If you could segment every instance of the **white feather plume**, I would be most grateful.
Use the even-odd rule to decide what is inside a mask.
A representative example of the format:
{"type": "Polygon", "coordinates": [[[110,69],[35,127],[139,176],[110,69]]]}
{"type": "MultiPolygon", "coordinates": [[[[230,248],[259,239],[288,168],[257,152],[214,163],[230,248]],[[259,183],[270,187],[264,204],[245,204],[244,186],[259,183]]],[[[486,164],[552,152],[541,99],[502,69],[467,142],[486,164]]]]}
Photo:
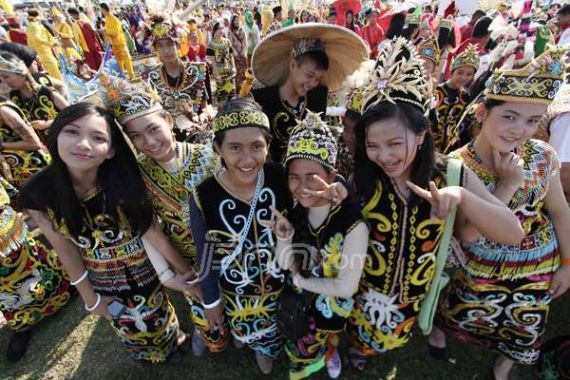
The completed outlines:
{"type": "Polygon", "coordinates": [[[175,0],[147,0],[146,3],[149,15],[172,15],[175,8],[175,0]]]}

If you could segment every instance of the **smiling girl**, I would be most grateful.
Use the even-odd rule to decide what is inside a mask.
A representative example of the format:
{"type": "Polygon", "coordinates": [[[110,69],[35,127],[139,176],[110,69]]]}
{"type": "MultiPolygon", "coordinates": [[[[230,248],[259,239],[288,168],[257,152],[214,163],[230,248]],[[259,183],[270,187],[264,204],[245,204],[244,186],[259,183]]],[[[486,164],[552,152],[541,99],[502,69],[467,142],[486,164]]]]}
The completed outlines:
{"type": "Polygon", "coordinates": [[[422,302],[432,282],[435,263],[435,254],[444,229],[444,220],[450,211],[457,207],[456,229],[471,227],[484,236],[502,242],[515,243],[523,234],[515,216],[500,202],[486,191],[483,185],[469,169],[462,169],[460,186],[446,186],[446,158],[435,153],[429,123],[425,116],[429,109],[429,90],[421,59],[411,44],[402,37],[388,42],[380,54],[370,84],[366,85],[363,116],[356,129],[356,166],[355,181],[363,213],[370,230],[367,258],[348,326],[352,346],[350,352],[352,366],[363,371],[367,356],[404,346],[410,338],[422,302]]]}
{"type": "Polygon", "coordinates": [[[281,351],[281,336],[276,323],[277,302],[282,289],[285,277],[279,266],[275,265],[273,249],[277,241],[270,228],[260,225],[257,219],[268,219],[271,215],[270,207],[283,212],[291,207],[282,167],[276,164],[265,164],[271,138],[269,132],[269,121],[258,104],[246,98],[236,98],[220,110],[213,123],[214,146],[223,163],[223,169],[196,187],[190,211],[192,231],[195,238],[198,258],[205,277],[202,282],[203,299],[208,324],[205,328],[207,333],[204,337],[208,346],[219,351],[227,344],[228,328],[239,345],[243,344],[255,351],[257,363],[263,373],[270,373],[275,359],[281,351]],[[208,339],[216,330],[223,339],[217,343],[208,339]]]}
{"type": "MultiPolygon", "coordinates": [[[[259,105],[249,98],[236,98],[220,110],[213,123],[215,150],[222,159],[223,169],[197,186],[190,208],[191,224],[203,277],[202,284],[203,297],[208,325],[205,330],[209,333],[219,331],[221,336],[227,338],[230,331],[238,345],[245,345],[255,351],[257,363],[263,373],[267,374],[271,372],[274,360],[281,351],[281,333],[276,325],[278,302],[286,276],[275,260],[276,238],[270,226],[262,222],[270,218],[274,209],[282,213],[290,209],[292,202],[287,190],[286,177],[282,165],[266,163],[271,138],[269,132],[269,121],[259,105]]],[[[335,197],[340,199],[338,182],[320,188],[314,195],[328,199],[335,197]]],[[[221,341],[217,347],[221,350],[226,342],[221,341]]]]}
{"type": "Polygon", "coordinates": [[[292,224],[281,214],[275,210],[277,217],[273,228],[278,239],[277,260],[282,268],[291,270],[294,285],[308,292],[311,301],[306,334],[297,338],[287,334],[286,351],[290,361],[289,368],[290,379],[306,378],[326,366],[330,378],[339,378],[341,371],[341,361],[337,349],[339,341],[338,336],[343,330],[354,303],[352,297],[357,290],[365,259],[368,237],[368,230],[355,203],[348,199],[337,205],[333,205],[327,200],[306,192],[318,190],[322,187],[321,182],[328,184],[334,180],[337,151],[336,139],[326,124],[315,114],[309,113],[305,119],[293,130],[287,151],[285,163],[288,175],[288,186],[291,193],[298,202],[288,218],[292,224]],[[300,262],[298,255],[302,255],[302,266],[300,262]]]}
{"type": "MultiPolygon", "coordinates": [[[[85,102],[75,104],[63,110],[53,122],[48,146],[53,162],[30,180],[21,191],[20,206],[28,212],[54,248],[71,280],[71,284],[76,286],[85,304],[85,309],[110,321],[112,328],[135,360],[158,362],[177,358],[176,347],[184,338],[172,305],[160,281],[171,285],[175,275],[167,269],[155,271],[153,258],[162,255],[182,273],[190,272],[190,268],[178,255],[154,221],[153,212],[134,156],[113,117],[103,108],[85,102]],[[112,302],[116,307],[110,309],[112,302]]],[[[178,285],[185,279],[180,275],[178,285]]]]}
{"type": "MultiPolygon", "coordinates": [[[[193,144],[175,141],[173,117],[162,107],[157,95],[147,88],[132,85],[114,78],[102,78],[101,83],[105,85],[107,94],[112,93],[120,95],[108,98],[107,108],[117,115],[117,119],[139,153],[139,165],[156,213],[163,231],[190,267],[197,269],[196,252],[191,229],[190,218],[189,201],[196,186],[219,169],[219,160],[209,145],[193,144]]],[[[203,327],[206,323],[203,309],[198,299],[193,298],[190,294],[185,294],[191,311],[190,317],[195,327],[194,331],[192,349],[195,356],[199,356],[206,351],[201,336],[205,333],[203,327]]]]}
{"type": "MultiPolygon", "coordinates": [[[[563,50],[548,51],[534,63],[518,70],[496,70],[485,92],[485,101],[477,105],[475,114],[482,127],[480,135],[469,144],[453,153],[482,180],[487,188],[516,214],[524,228],[525,238],[510,244],[498,244],[484,238],[474,239],[471,231],[465,231],[466,240],[463,246],[465,257],[440,308],[439,327],[464,341],[480,345],[499,352],[493,371],[495,379],[506,379],[514,363],[533,364],[538,360],[551,300],[564,294],[570,285],[570,210],[565,200],[560,179],[559,163],[555,150],[544,142],[531,138],[537,130],[540,121],[564,80],[563,50]]],[[[444,350],[445,338],[441,330],[434,330],[429,343],[444,350]]]]}

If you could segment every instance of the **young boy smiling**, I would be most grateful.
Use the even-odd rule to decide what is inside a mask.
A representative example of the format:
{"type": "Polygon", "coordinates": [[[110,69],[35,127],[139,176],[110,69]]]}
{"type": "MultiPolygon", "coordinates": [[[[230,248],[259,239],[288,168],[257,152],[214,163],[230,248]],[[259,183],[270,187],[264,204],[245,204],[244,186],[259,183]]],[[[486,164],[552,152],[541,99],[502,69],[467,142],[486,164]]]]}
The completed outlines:
{"type": "Polygon", "coordinates": [[[458,141],[457,134],[458,123],[471,98],[466,88],[473,79],[480,63],[478,52],[472,44],[467,49],[460,54],[456,56],[452,63],[450,79],[436,87],[438,123],[433,130],[436,148],[440,152],[445,153],[454,150],[460,146],[454,146],[454,142],[458,141]]]}

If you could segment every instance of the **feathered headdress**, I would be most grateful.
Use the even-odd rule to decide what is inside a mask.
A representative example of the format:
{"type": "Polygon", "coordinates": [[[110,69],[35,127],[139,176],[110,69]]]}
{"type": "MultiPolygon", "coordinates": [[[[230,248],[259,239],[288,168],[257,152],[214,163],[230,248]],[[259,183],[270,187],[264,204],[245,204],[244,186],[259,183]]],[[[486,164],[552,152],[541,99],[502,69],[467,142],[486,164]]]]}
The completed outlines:
{"type": "Polygon", "coordinates": [[[393,103],[402,102],[411,104],[419,108],[424,114],[429,111],[430,97],[430,92],[424,69],[424,65],[414,45],[404,37],[398,37],[386,42],[377,58],[370,82],[365,89],[366,95],[363,106],[364,111],[376,104],[383,102],[389,102],[393,103]]]}

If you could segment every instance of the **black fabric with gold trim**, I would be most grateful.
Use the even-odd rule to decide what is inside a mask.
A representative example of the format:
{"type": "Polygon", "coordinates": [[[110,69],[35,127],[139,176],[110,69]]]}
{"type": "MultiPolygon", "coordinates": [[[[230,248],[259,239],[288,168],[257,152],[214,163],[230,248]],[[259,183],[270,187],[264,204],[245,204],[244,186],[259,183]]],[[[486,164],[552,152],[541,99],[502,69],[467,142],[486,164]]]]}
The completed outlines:
{"type": "Polygon", "coordinates": [[[105,196],[103,191],[97,188],[87,194],[80,200],[84,213],[82,229],[78,236],[72,236],[63,220],[58,220],[53,211],[46,206],[53,190],[53,179],[44,177],[38,188],[26,195],[25,199],[20,199],[23,208],[38,210],[47,214],[55,230],[72,242],[80,252],[80,258],[89,274],[89,279],[95,291],[103,295],[115,298],[126,306],[125,312],[117,319],[109,322],[122,343],[135,360],[154,362],[164,362],[176,348],[177,339],[180,333],[179,323],[174,309],[147,254],[140,234],[132,229],[126,217],[121,210],[117,210],[119,217],[116,221],[105,209],[105,196]]]}
{"type": "Polygon", "coordinates": [[[328,89],[323,86],[318,86],[308,92],[297,107],[292,107],[281,100],[279,92],[279,86],[273,86],[257,89],[252,89],[252,94],[255,100],[262,106],[264,113],[268,116],[270,123],[270,129],[273,139],[269,149],[271,159],[275,162],[282,162],[284,157],[292,128],[296,126],[297,122],[306,116],[306,111],[309,110],[316,113],[320,113],[323,119],[326,115],[328,89]]]}
{"type": "Polygon", "coordinates": [[[163,107],[172,114],[174,118],[180,114],[186,114],[189,118],[200,113],[207,104],[208,96],[206,90],[206,82],[207,68],[205,63],[195,62],[184,62],[184,67],[176,87],[170,86],[164,72],[162,63],[149,70],[148,76],[148,80],[150,84],[157,92],[160,97],[163,107]],[[192,115],[188,111],[188,104],[190,106],[192,115]]]}
{"type": "MultiPolygon", "coordinates": [[[[424,201],[410,203],[400,192],[392,179],[382,180],[378,178],[373,195],[362,208],[362,213],[370,228],[370,235],[367,256],[358,292],[355,296],[355,305],[347,327],[350,339],[364,354],[371,355],[404,346],[410,338],[419,312],[419,307],[431,285],[435,263],[435,256],[444,228],[444,221],[431,218],[431,205],[424,201]]],[[[443,175],[437,174],[432,178],[439,187],[445,186],[445,179],[443,175]]],[[[465,184],[465,170],[461,171],[461,183],[465,184]]]]}
{"type": "MultiPolygon", "coordinates": [[[[4,149],[1,154],[10,167],[11,177],[9,180],[12,185],[18,188],[24,184],[30,177],[41,170],[49,164],[51,160],[50,156],[47,152],[38,150],[34,151],[11,149],[4,149]]],[[[0,140],[4,143],[22,141],[22,137],[8,126],[0,115],[0,140]]],[[[20,108],[11,102],[7,101],[5,102],[0,102],[0,107],[8,107],[17,113],[27,125],[22,128],[27,128],[32,129],[20,108]]],[[[33,130],[29,133],[35,133],[33,130]]]]}

